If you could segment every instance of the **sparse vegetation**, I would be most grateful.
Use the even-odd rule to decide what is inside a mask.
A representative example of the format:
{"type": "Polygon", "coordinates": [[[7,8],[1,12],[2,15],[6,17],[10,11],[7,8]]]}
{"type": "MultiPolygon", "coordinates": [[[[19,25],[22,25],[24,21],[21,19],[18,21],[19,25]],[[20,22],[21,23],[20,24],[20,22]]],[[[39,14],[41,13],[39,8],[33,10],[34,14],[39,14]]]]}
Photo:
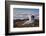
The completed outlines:
{"type": "Polygon", "coordinates": [[[23,20],[15,20],[14,23],[14,27],[38,27],[39,25],[39,19],[35,19],[33,23],[23,25],[21,25],[29,19],[24,20],[26,19],[23,20]]]}

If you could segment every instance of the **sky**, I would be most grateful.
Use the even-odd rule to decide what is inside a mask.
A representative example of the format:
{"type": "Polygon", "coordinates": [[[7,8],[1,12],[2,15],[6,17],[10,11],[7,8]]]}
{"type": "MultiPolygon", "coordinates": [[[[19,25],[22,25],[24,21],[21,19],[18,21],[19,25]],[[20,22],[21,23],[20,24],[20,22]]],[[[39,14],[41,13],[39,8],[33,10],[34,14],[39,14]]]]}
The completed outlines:
{"type": "Polygon", "coordinates": [[[14,9],[14,13],[26,13],[26,14],[30,13],[31,15],[31,13],[36,14],[36,13],[39,14],[39,9],[34,9],[22,8],[14,8],[13,11],[14,9]]]}
{"type": "Polygon", "coordinates": [[[14,8],[13,11],[13,18],[17,17],[18,18],[23,17],[22,15],[18,16],[20,15],[16,16],[14,15],[19,14],[35,14],[39,15],[39,9],[35,9],[23,8],[14,8]]]}

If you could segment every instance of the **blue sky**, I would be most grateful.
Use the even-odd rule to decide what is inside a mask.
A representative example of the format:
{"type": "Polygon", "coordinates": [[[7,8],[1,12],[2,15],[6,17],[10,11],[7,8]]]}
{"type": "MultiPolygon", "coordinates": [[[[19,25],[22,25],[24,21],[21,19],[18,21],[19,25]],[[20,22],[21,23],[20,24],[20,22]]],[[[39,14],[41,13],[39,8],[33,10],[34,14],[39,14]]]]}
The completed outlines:
{"type": "MultiPolygon", "coordinates": [[[[23,8],[14,8],[13,11],[13,15],[15,19],[16,16],[14,15],[19,14],[23,14],[21,13],[28,14],[35,14],[39,15],[39,9],[35,9],[23,8]]],[[[22,17],[18,15],[17,17],[19,18],[22,17]]]]}
{"type": "Polygon", "coordinates": [[[33,9],[21,8],[14,8],[14,14],[17,13],[24,13],[28,14],[29,13],[35,14],[39,14],[39,9],[33,9]]]}

